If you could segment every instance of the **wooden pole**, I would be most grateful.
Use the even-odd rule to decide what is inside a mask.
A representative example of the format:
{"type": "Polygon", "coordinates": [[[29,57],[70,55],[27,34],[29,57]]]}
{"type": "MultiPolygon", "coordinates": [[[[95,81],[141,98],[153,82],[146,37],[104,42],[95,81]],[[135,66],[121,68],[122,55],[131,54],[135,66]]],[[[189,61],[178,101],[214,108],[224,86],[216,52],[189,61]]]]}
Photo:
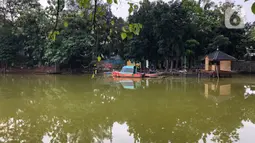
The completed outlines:
{"type": "Polygon", "coordinates": [[[215,64],[216,71],[217,75],[218,80],[219,78],[219,72],[218,67],[216,62],[215,64]]]}

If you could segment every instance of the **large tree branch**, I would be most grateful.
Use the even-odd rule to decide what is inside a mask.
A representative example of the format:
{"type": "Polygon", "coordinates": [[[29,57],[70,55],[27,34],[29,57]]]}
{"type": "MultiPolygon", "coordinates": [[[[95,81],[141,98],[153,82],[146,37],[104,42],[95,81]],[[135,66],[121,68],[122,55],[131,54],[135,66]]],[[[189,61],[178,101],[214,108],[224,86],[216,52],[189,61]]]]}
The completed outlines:
{"type": "Polygon", "coordinates": [[[95,32],[96,23],[96,19],[97,7],[97,0],[94,0],[95,3],[94,10],[93,25],[93,28],[95,32]]]}
{"type": "Polygon", "coordinates": [[[56,19],[55,24],[53,28],[53,32],[54,31],[57,29],[59,17],[60,9],[60,0],[57,0],[57,8],[56,19]]]}

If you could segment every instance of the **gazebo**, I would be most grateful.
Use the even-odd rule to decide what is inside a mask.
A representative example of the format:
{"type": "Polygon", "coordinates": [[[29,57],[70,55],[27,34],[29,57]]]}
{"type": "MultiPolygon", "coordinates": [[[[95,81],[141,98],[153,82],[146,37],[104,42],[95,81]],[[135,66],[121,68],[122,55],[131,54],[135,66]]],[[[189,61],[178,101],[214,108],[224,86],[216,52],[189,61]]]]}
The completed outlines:
{"type": "Polygon", "coordinates": [[[217,50],[212,53],[209,54],[205,56],[205,70],[208,71],[216,71],[218,69],[220,71],[231,71],[231,65],[232,61],[234,61],[237,59],[235,58],[234,57],[227,54],[217,49],[217,50]]]}
{"type": "Polygon", "coordinates": [[[205,65],[205,72],[211,72],[211,71],[216,74],[217,74],[217,77],[226,73],[231,73],[231,69],[232,61],[236,61],[236,58],[225,53],[217,49],[217,50],[209,54],[204,57],[205,65]]]}

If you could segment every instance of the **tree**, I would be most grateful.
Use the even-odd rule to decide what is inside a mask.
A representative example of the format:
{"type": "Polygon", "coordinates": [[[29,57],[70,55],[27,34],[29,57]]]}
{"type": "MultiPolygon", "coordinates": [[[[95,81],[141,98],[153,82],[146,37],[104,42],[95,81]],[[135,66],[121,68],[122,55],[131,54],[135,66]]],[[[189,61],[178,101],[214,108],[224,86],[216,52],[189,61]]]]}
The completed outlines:
{"type": "Polygon", "coordinates": [[[94,37],[89,34],[89,30],[86,27],[87,20],[82,17],[77,17],[73,18],[68,18],[69,26],[65,28],[63,25],[61,30],[55,41],[48,39],[47,42],[45,54],[45,57],[44,57],[49,64],[54,64],[56,63],[69,65],[72,69],[72,66],[80,68],[80,66],[84,64],[85,62],[87,65],[89,60],[90,62],[92,55],[92,48],[94,45],[95,41],[94,37]],[[88,61],[84,60],[87,59],[88,61]]]}
{"type": "Polygon", "coordinates": [[[126,21],[113,15],[110,9],[112,3],[117,3],[113,0],[106,3],[101,1],[94,1],[52,0],[48,1],[48,5],[44,10],[37,0],[16,1],[12,0],[2,0],[0,7],[1,36],[5,42],[1,43],[2,55],[2,61],[9,66],[27,65],[31,67],[58,63],[66,68],[76,68],[85,67],[92,63],[98,55],[102,55],[106,58],[112,55],[118,54],[127,59],[132,59],[143,62],[148,59],[155,66],[169,70],[183,68],[187,60],[190,67],[196,65],[204,55],[218,48],[223,51],[236,57],[242,59],[246,53],[246,47],[250,48],[254,43],[254,24],[247,23],[244,29],[233,30],[227,29],[224,25],[224,14],[223,12],[226,8],[236,6],[232,3],[222,3],[218,6],[211,1],[197,1],[193,0],[173,1],[166,3],[162,1],[152,2],[145,0],[139,6],[130,2],[130,15],[126,21]]]}

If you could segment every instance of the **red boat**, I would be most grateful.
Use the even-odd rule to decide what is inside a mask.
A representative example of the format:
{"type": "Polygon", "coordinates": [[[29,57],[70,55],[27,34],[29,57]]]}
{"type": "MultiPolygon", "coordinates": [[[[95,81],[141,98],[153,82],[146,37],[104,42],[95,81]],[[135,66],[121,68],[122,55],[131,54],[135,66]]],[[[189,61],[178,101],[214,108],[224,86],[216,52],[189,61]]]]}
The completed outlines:
{"type": "Polygon", "coordinates": [[[142,73],[137,72],[137,70],[135,66],[124,66],[120,72],[116,71],[112,72],[112,76],[115,77],[120,77],[135,78],[141,78],[145,75],[142,73]]]}

